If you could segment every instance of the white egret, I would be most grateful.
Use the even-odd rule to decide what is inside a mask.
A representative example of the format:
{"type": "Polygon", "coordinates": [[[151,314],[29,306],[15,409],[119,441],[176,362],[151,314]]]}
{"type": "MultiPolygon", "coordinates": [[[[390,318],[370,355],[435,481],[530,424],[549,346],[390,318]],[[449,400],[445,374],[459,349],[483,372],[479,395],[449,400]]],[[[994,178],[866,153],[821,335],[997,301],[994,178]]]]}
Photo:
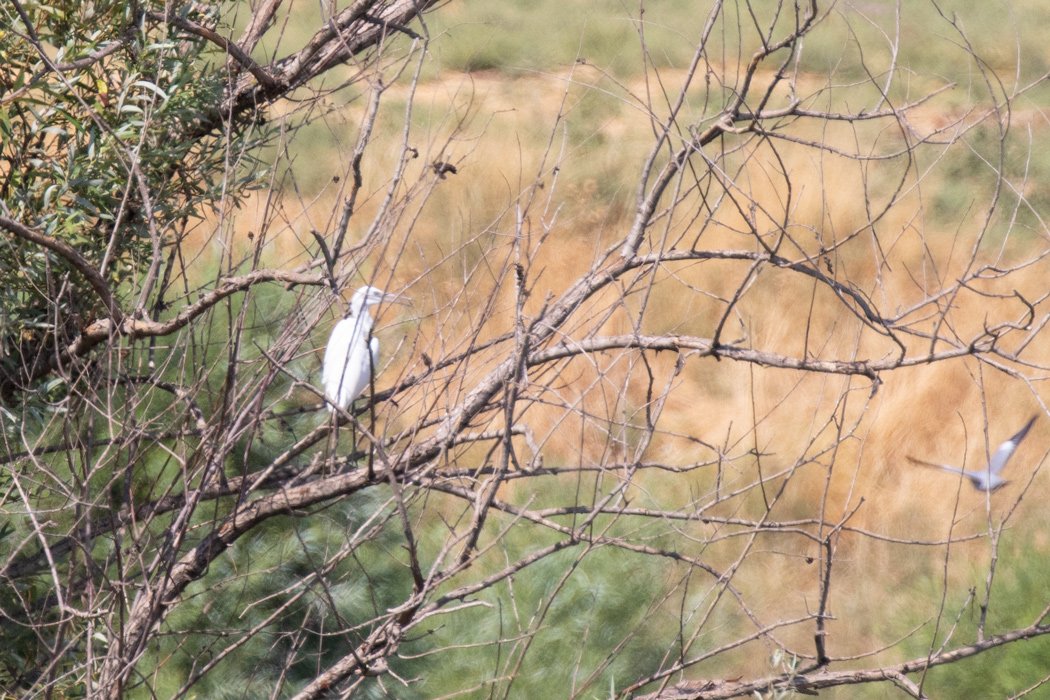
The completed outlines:
{"type": "Polygon", "coordinates": [[[1009,483],[1000,476],[1006,464],[1035,421],[1037,416],[1033,416],[1019,432],[999,446],[989,462],[987,469],[978,471],[964,471],[951,466],[920,460],[909,455],[908,459],[914,463],[924,466],[936,468],[963,475],[980,491],[993,491],[1009,483]]]}
{"type": "Polygon", "coordinates": [[[369,385],[371,374],[378,365],[379,353],[379,341],[376,337],[369,338],[374,323],[368,308],[384,302],[408,305],[409,299],[369,286],[358,288],[352,297],[347,309],[347,316],[334,326],[326,347],[322,370],[322,382],[328,403],[328,411],[334,413],[336,404],[341,410],[347,410],[353,402],[369,385]]]}

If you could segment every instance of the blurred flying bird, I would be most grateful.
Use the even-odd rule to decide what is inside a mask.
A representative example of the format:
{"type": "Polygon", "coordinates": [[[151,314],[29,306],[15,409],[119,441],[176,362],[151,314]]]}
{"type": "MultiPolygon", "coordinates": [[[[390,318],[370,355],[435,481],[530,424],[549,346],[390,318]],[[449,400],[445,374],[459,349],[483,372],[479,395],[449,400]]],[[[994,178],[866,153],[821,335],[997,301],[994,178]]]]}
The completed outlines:
{"type": "Polygon", "coordinates": [[[989,462],[987,469],[978,471],[966,471],[947,465],[940,464],[918,459],[909,455],[908,459],[914,463],[924,466],[937,468],[962,475],[968,479],[976,489],[987,492],[994,491],[1009,483],[1000,476],[1004,467],[1030,429],[1037,417],[1033,416],[1021,430],[1012,437],[1000,445],[989,462]]]}
{"type": "Polygon", "coordinates": [[[335,405],[346,411],[367,386],[379,360],[379,340],[370,336],[373,322],[368,308],[384,302],[408,305],[409,299],[398,295],[390,294],[371,286],[363,286],[355,292],[347,308],[347,316],[336,324],[327,343],[322,368],[322,382],[327,399],[329,412],[335,412],[335,405]]]}

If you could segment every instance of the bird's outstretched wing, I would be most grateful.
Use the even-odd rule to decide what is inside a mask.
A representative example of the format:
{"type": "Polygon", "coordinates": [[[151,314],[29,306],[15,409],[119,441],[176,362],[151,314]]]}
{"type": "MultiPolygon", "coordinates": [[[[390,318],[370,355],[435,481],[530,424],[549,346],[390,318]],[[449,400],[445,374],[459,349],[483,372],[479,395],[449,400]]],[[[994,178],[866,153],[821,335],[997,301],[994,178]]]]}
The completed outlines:
{"type": "Polygon", "coordinates": [[[982,491],[993,490],[1004,484],[994,476],[990,480],[987,474],[980,472],[969,472],[950,466],[918,459],[909,455],[908,458],[912,462],[921,466],[940,469],[961,475],[969,480],[975,488],[982,491]],[[994,485],[990,485],[995,481],[1000,481],[994,485]]]}
{"type": "Polygon", "coordinates": [[[922,460],[907,454],[907,459],[916,464],[927,467],[940,469],[970,477],[972,476],[971,474],[952,466],[922,460]]]}
{"type": "Polygon", "coordinates": [[[994,474],[999,475],[1014,452],[1020,443],[1024,438],[1038,416],[1033,416],[1019,432],[999,446],[989,462],[989,471],[994,474]]]}

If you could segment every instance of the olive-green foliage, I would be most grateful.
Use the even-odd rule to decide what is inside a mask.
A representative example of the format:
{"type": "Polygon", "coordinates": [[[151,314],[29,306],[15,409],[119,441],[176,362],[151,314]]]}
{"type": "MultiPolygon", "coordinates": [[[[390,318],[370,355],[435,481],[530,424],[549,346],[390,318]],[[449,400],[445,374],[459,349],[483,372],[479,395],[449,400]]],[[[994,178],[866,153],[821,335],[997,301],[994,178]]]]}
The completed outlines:
{"type": "MultiPolygon", "coordinates": [[[[148,207],[160,241],[169,242],[223,195],[239,189],[222,187],[224,180],[251,172],[243,163],[227,169],[229,149],[236,153],[249,130],[234,130],[233,143],[223,137],[193,131],[201,117],[220,97],[220,71],[208,63],[208,44],[172,35],[132,14],[142,3],[111,0],[99,2],[23,3],[42,46],[54,48],[56,63],[77,61],[115,41],[125,41],[119,50],[81,68],[52,72],[35,47],[16,32],[0,32],[0,92],[11,100],[0,113],[0,197],[14,220],[73,247],[100,272],[124,308],[134,304],[141,276],[154,260],[148,207]],[[149,208],[140,193],[149,190],[149,208]]],[[[68,343],[84,325],[107,313],[94,291],[66,261],[42,247],[5,236],[0,241],[0,361],[0,396],[13,402],[17,387],[25,388],[22,379],[52,346],[68,343]]],[[[62,395],[61,383],[53,380],[41,387],[49,399],[62,395]]],[[[163,3],[148,3],[146,9],[163,9],[163,3]]]]}
{"type": "MultiPolygon", "coordinates": [[[[12,7],[3,16],[15,19],[10,31],[0,30],[0,96],[7,100],[0,112],[0,197],[7,215],[31,229],[72,247],[100,273],[126,313],[134,309],[144,273],[154,263],[153,242],[142,188],[148,191],[154,230],[165,249],[221,201],[236,203],[258,173],[250,148],[262,139],[251,120],[222,134],[199,128],[199,120],[220,100],[220,69],[211,63],[211,45],[171,34],[134,11],[164,10],[164,3],[100,2],[22,3],[41,46],[56,63],[74,63],[118,41],[121,47],[104,58],[56,73],[50,70],[12,7]]],[[[34,385],[26,381],[36,365],[107,311],[90,285],[61,255],[4,233],[0,238],[0,426],[16,445],[32,444],[43,433],[58,443],[75,436],[87,443],[114,437],[83,396],[100,389],[121,413],[117,417],[156,431],[179,426],[183,412],[170,410],[175,400],[168,392],[150,392],[148,381],[121,373],[68,372],[50,375],[34,385]],[[66,420],[63,433],[50,425],[56,415],[66,420]],[[84,385],[74,392],[65,384],[71,376],[84,385]]],[[[80,449],[42,459],[55,479],[74,490],[96,518],[161,495],[159,484],[178,483],[178,466],[167,449],[156,446],[133,453],[123,448],[80,449]]],[[[45,603],[52,581],[46,576],[23,579],[0,593],[0,606],[9,614],[0,630],[0,688],[20,688],[40,674],[34,663],[42,642],[25,623],[50,623],[58,609],[45,603]],[[19,620],[19,611],[38,612],[38,616],[19,620]]],[[[29,524],[14,495],[11,472],[0,470],[0,505],[15,504],[0,520],[0,560],[6,561],[16,545],[25,556],[29,524]]],[[[44,527],[59,537],[82,512],[68,507],[68,494],[41,486],[32,495],[34,505],[53,514],[44,527]]],[[[162,367],[153,379],[179,381],[180,365],[166,361],[168,354],[185,352],[204,325],[149,353],[162,367]]],[[[113,538],[100,537],[92,554],[98,564],[112,566],[113,538]]],[[[154,289],[144,312],[159,320],[171,314],[154,289]]],[[[146,348],[129,348],[127,366],[144,371],[146,348]]],[[[73,664],[84,649],[80,644],[63,657],[73,664]]],[[[33,464],[14,462],[24,479],[33,464]]],[[[213,360],[201,366],[211,371],[226,366],[213,360]]],[[[71,575],[84,576],[83,567],[73,565],[71,575]]],[[[61,685],[69,693],[83,692],[74,685],[61,685]]],[[[162,261],[169,266],[179,263],[170,256],[162,261]]],[[[251,452],[266,448],[258,440],[251,452]]]]}

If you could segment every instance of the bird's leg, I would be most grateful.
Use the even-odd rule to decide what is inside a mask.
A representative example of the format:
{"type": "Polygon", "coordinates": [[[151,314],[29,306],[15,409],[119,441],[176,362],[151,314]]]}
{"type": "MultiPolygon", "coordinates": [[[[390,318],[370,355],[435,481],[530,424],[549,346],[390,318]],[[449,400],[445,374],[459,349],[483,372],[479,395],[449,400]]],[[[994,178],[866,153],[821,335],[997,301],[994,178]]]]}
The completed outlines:
{"type": "Polygon", "coordinates": [[[357,451],[357,432],[356,421],[351,422],[351,438],[352,442],[350,454],[355,455],[357,451]]]}
{"type": "MultiPolygon", "coordinates": [[[[368,401],[370,420],[370,430],[372,435],[375,435],[375,403],[374,399],[375,393],[375,383],[374,385],[375,374],[371,356],[369,356],[369,394],[368,401]]],[[[370,449],[367,458],[367,479],[370,484],[374,476],[374,450],[370,449]]]]}
{"type": "Polygon", "coordinates": [[[326,476],[335,473],[335,459],[337,451],[339,422],[337,413],[333,411],[330,415],[331,425],[327,443],[326,468],[322,471],[326,476]]]}

